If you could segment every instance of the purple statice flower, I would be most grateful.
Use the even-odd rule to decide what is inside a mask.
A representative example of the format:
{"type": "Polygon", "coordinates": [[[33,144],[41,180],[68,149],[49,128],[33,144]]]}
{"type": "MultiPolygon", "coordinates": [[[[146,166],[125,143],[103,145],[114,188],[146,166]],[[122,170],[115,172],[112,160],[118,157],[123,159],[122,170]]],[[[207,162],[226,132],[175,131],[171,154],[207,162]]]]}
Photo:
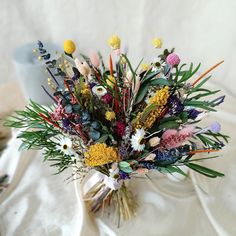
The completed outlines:
{"type": "MultiPolygon", "coordinates": [[[[158,166],[166,166],[174,163],[179,159],[181,158],[181,155],[174,155],[173,154],[173,150],[171,149],[172,150],[162,151],[158,150],[154,153],[156,154],[155,161],[158,166]]],[[[179,152],[177,149],[176,152],[178,152],[178,154],[180,153],[179,152]]]]}
{"type": "Polygon", "coordinates": [[[129,174],[124,172],[120,170],[119,173],[119,175],[120,179],[124,180],[129,179],[130,179],[130,178],[129,174]]]}
{"type": "Polygon", "coordinates": [[[90,84],[89,82],[90,89],[91,89],[98,84],[94,83],[96,82],[91,82],[90,84]]]}
{"type": "Polygon", "coordinates": [[[213,106],[215,106],[219,105],[224,102],[225,96],[221,96],[217,98],[212,101],[211,102],[213,106]]]}
{"type": "Polygon", "coordinates": [[[198,131],[196,134],[200,134],[205,133],[209,131],[211,131],[213,133],[219,133],[221,129],[221,125],[217,122],[214,122],[212,123],[208,126],[198,131]]]}
{"type": "Polygon", "coordinates": [[[142,161],[139,163],[143,168],[150,169],[148,170],[152,169],[156,169],[157,165],[156,167],[155,162],[149,161],[142,161]]]}
{"type": "Polygon", "coordinates": [[[64,129],[68,131],[70,131],[71,127],[70,128],[70,123],[69,119],[63,118],[62,123],[64,129]]]}
{"type": "Polygon", "coordinates": [[[170,107],[168,113],[171,115],[175,115],[180,113],[184,110],[184,106],[180,100],[177,96],[178,95],[174,95],[170,97],[168,102],[170,105],[170,107]]]}
{"type": "Polygon", "coordinates": [[[126,148],[124,146],[120,146],[118,149],[120,155],[122,159],[126,159],[128,157],[128,153],[126,148]]]}
{"type": "Polygon", "coordinates": [[[190,109],[188,110],[187,111],[189,120],[190,119],[195,120],[200,113],[202,113],[202,112],[195,109],[190,109]]]}
{"type": "Polygon", "coordinates": [[[217,122],[214,122],[210,125],[209,130],[214,133],[219,133],[221,129],[221,125],[217,122]]]}
{"type": "Polygon", "coordinates": [[[72,69],[74,73],[73,77],[72,78],[72,79],[74,82],[78,80],[80,76],[80,73],[76,67],[73,67],[72,69]]]}
{"type": "Polygon", "coordinates": [[[77,82],[78,78],[75,74],[71,79],[75,82],[76,80],[77,82]]]}

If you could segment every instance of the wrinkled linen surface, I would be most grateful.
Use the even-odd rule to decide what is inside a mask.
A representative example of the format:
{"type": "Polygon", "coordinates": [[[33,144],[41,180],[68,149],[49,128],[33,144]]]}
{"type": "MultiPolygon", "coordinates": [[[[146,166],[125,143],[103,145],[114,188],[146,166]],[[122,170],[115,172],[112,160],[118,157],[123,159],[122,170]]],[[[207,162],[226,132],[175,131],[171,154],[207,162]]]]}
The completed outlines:
{"type": "MultiPolygon", "coordinates": [[[[135,235],[139,236],[164,235],[174,235],[178,234],[185,235],[236,235],[236,229],[235,225],[236,219],[236,165],[235,154],[236,148],[234,144],[236,140],[235,130],[236,122],[236,107],[231,106],[236,102],[235,98],[229,95],[223,105],[219,107],[219,113],[212,113],[205,123],[216,120],[221,122],[223,131],[231,136],[230,145],[226,147],[220,155],[221,157],[212,161],[205,161],[204,165],[214,168],[227,174],[224,178],[209,179],[190,172],[190,177],[181,182],[174,182],[163,176],[151,174],[152,181],[144,178],[133,179],[129,184],[130,189],[132,190],[139,205],[136,216],[131,220],[123,224],[118,229],[111,219],[94,217],[87,211],[83,201],[81,201],[81,188],[76,180],[68,184],[69,171],[57,176],[52,175],[54,169],[49,167],[48,163],[42,163],[42,157],[41,152],[31,151],[17,152],[20,142],[14,138],[15,132],[0,160],[0,169],[4,170],[10,174],[11,183],[7,190],[0,195],[0,236],[22,236],[27,235],[39,236],[43,235],[54,236],[68,236],[81,235],[85,236],[102,235],[135,235]]],[[[17,89],[17,84],[12,83],[8,86],[14,86],[16,90],[15,96],[21,96],[17,89]]],[[[22,101],[14,107],[23,107],[22,101]]]]}

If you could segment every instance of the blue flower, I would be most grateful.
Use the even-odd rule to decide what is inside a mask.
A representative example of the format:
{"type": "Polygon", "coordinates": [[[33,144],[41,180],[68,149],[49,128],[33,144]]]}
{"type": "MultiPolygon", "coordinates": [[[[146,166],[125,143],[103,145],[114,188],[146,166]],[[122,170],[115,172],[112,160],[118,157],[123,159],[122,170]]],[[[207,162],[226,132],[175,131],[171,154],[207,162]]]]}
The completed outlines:
{"type": "Polygon", "coordinates": [[[184,110],[184,106],[180,100],[177,96],[178,95],[174,95],[170,97],[168,102],[170,105],[170,107],[168,113],[171,115],[175,115],[180,113],[184,110]]]}
{"type": "Polygon", "coordinates": [[[156,155],[155,159],[155,163],[159,166],[166,166],[172,164],[174,164],[177,160],[181,158],[181,156],[178,149],[172,149],[167,151],[163,151],[157,150],[155,153],[156,155]]]}
{"type": "Polygon", "coordinates": [[[190,119],[195,120],[200,113],[202,113],[202,112],[195,109],[190,109],[188,110],[187,111],[189,120],[190,119]]]}
{"type": "Polygon", "coordinates": [[[212,101],[211,100],[212,106],[216,106],[219,105],[224,102],[225,96],[221,96],[217,98],[212,101]]]}
{"type": "Polygon", "coordinates": [[[119,175],[120,179],[125,180],[126,179],[130,179],[130,178],[129,174],[126,173],[120,170],[119,173],[119,175]]]}

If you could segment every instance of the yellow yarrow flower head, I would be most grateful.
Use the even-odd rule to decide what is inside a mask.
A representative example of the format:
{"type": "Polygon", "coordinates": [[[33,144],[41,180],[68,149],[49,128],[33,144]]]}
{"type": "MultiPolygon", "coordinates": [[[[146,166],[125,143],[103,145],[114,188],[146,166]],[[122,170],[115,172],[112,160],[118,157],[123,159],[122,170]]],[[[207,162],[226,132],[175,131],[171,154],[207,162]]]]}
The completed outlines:
{"type": "Polygon", "coordinates": [[[154,38],[152,41],[153,46],[156,48],[161,48],[163,43],[162,44],[162,40],[159,38],[154,38]]]}
{"type": "Polygon", "coordinates": [[[73,54],[76,49],[76,47],[73,41],[71,40],[65,40],[64,43],[64,52],[71,55],[72,54],[73,54]]]}
{"type": "Polygon", "coordinates": [[[116,81],[115,77],[114,77],[110,75],[109,75],[107,80],[106,78],[106,81],[107,85],[113,88],[116,82],[116,81]]]}
{"type": "Polygon", "coordinates": [[[119,49],[120,47],[121,42],[120,38],[116,35],[112,35],[111,38],[108,39],[108,44],[114,49],[119,49]]]}
{"type": "Polygon", "coordinates": [[[116,115],[114,111],[107,111],[105,114],[105,118],[109,121],[111,121],[115,119],[116,115]]]}
{"type": "Polygon", "coordinates": [[[85,159],[85,164],[90,167],[99,166],[113,162],[116,162],[120,160],[120,157],[116,148],[107,146],[105,143],[97,143],[95,144],[90,146],[87,152],[84,153],[85,159]]]}

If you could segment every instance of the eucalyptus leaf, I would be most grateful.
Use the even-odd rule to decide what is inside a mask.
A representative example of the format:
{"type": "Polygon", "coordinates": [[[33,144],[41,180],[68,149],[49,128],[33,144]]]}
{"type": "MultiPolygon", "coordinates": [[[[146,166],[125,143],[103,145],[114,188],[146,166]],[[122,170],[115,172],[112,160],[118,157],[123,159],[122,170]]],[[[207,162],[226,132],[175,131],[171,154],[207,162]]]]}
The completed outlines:
{"type": "Polygon", "coordinates": [[[72,113],[72,106],[69,104],[65,106],[65,112],[68,113],[72,113]]]}
{"type": "Polygon", "coordinates": [[[150,85],[154,86],[159,85],[165,85],[170,86],[170,82],[164,78],[157,78],[159,79],[155,79],[151,81],[150,80],[150,85]]]}
{"type": "Polygon", "coordinates": [[[130,173],[133,172],[133,171],[129,163],[124,161],[120,161],[122,162],[119,162],[119,166],[120,170],[121,170],[126,173],[130,173]]]}
{"type": "Polygon", "coordinates": [[[119,161],[119,167],[121,168],[125,168],[130,166],[130,164],[129,163],[125,161],[121,161],[120,163],[119,161]]]}
{"type": "Polygon", "coordinates": [[[158,128],[160,130],[165,129],[163,128],[167,129],[178,128],[179,127],[179,123],[178,123],[175,121],[168,121],[166,122],[165,122],[159,125],[158,128]]]}
{"type": "Polygon", "coordinates": [[[135,100],[135,104],[137,104],[142,101],[146,94],[148,90],[149,84],[150,83],[145,83],[143,84],[142,84],[139,90],[135,100]]]}
{"type": "Polygon", "coordinates": [[[147,73],[147,75],[143,78],[142,83],[143,84],[145,82],[149,81],[154,78],[154,77],[160,73],[160,71],[155,71],[147,73]]]}
{"type": "Polygon", "coordinates": [[[127,167],[125,168],[121,168],[122,171],[126,173],[132,173],[133,171],[131,167],[127,167]]]}
{"type": "Polygon", "coordinates": [[[109,135],[105,134],[103,135],[97,140],[96,141],[96,142],[101,143],[103,143],[107,140],[108,136],[109,135]]]}
{"type": "Polygon", "coordinates": [[[89,132],[89,136],[95,141],[99,139],[101,134],[99,134],[101,133],[95,130],[93,130],[89,132]]]}
{"type": "Polygon", "coordinates": [[[179,120],[181,119],[177,116],[171,116],[169,117],[164,117],[160,122],[161,124],[169,121],[174,121],[179,120]]]}

